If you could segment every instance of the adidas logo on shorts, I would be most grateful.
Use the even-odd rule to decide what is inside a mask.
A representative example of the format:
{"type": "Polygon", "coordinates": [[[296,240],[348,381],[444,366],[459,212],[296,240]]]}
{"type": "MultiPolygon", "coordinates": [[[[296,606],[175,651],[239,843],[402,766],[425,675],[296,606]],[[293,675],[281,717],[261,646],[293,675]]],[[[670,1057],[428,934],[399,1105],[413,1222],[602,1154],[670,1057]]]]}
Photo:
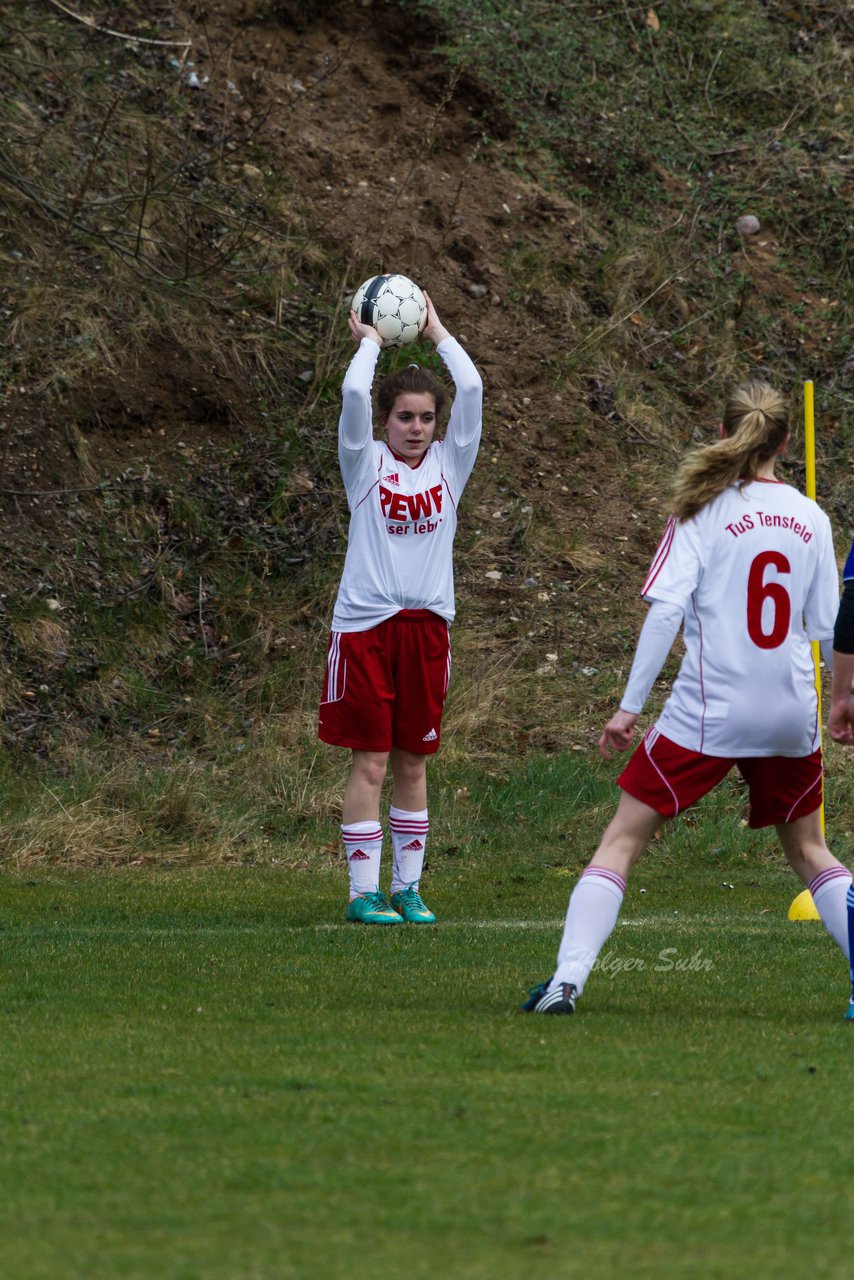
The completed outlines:
{"type": "Polygon", "coordinates": [[[422,741],[429,742],[437,740],[438,735],[434,727],[429,732],[423,736],[422,741]]]}

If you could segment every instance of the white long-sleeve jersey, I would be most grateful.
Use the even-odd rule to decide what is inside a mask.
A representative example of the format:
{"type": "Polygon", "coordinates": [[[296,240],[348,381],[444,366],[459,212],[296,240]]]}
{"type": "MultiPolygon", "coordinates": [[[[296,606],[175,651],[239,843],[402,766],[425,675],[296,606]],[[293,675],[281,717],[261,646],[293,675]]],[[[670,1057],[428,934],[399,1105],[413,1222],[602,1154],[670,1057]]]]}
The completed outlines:
{"type": "Polygon", "coordinates": [[[821,745],[810,640],[826,643],[831,638],[839,600],[838,577],[829,519],[818,506],[793,488],[780,482],[755,480],[741,487],[733,484],[687,522],[669,520],[643,589],[644,599],[674,605],[683,612],[685,654],[678,676],[656,727],[667,737],[688,749],[720,757],[806,756],[821,745]]]}
{"type": "Polygon", "coordinates": [[[344,378],[339,426],[339,462],[351,513],[347,553],[332,620],[333,631],[353,632],[371,629],[403,609],[428,609],[451,623],[455,613],[452,552],[460,497],[474,465],[480,441],[482,422],[482,380],[472,361],[454,337],[444,339],[437,348],[452,377],[456,391],[444,439],[432,443],[415,469],[394,456],[386,442],[373,440],[371,388],[380,348],[371,339],[362,339],[344,378]]]}

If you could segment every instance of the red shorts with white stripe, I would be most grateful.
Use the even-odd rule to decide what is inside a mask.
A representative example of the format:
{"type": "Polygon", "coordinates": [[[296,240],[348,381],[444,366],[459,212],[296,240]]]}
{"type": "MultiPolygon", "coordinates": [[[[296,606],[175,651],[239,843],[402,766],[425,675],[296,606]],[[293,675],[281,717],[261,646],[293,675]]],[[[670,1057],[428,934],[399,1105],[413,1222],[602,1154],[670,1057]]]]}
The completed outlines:
{"type": "Polygon", "coordinates": [[[726,758],[708,756],[679,746],[651,726],[618,779],[618,785],[629,794],[667,818],[672,818],[695,803],[716,786],[735,765],[749,786],[749,827],[756,828],[793,822],[815,811],[821,806],[823,769],[821,749],[801,758],[782,757],[726,758]]]}
{"type": "Polygon", "coordinates": [[[433,754],[439,746],[443,708],[450,678],[451,660],[448,622],[428,610],[403,610],[376,627],[360,632],[332,632],[329,641],[326,676],[319,714],[318,736],[325,742],[357,750],[386,752],[395,747],[414,754],[433,754]]]}

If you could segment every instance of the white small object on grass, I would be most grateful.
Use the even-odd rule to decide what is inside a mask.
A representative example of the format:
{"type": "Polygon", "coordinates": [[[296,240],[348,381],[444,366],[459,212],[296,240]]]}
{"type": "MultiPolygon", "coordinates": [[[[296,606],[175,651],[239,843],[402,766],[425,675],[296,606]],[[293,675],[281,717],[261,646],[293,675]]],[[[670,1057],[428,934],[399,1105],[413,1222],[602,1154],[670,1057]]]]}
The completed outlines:
{"type": "Polygon", "coordinates": [[[760,223],[758,218],[753,215],[742,215],[736,221],[736,229],[741,236],[744,237],[756,235],[760,229],[760,223]]]}

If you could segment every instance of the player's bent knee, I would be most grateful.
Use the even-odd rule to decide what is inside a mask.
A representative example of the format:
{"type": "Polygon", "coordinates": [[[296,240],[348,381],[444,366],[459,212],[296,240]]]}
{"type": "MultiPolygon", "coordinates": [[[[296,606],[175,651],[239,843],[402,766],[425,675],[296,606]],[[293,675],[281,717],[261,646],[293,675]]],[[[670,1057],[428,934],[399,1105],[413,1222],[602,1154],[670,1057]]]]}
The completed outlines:
{"type": "Polygon", "coordinates": [[[374,753],[355,751],[353,753],[352,770],[362,781],[366,785],[377,790],[381,788],[385,778],[387,767],[388,757],[387,753],[374,753]]]}

